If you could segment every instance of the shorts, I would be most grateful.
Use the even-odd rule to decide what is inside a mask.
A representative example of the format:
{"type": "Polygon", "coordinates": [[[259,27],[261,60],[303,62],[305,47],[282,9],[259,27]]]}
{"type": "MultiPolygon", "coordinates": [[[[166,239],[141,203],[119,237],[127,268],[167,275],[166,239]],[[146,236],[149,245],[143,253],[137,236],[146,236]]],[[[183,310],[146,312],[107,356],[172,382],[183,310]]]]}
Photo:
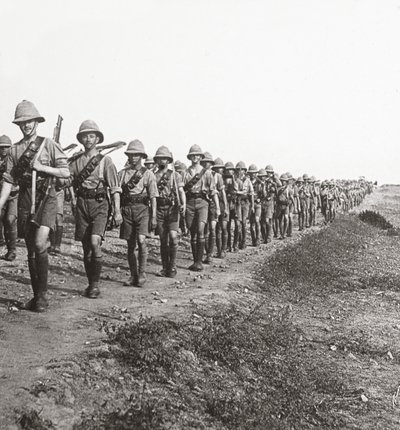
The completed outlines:
{"type": "Polygon", "coordinates": [[[254,208],[254,213],[252,217],[254,220],[254,216],[256,218],[260,218],[261,216],[262,208],[261,203],[255,203],[254,208]]]}
{"type": "Polygon", "coordinates": [[[217,209],[217,208],[214,201],[212,201],[209,203],[208,216],[208,222],[218,221],[216,220],[218,220],[217,209]]]}
{"type": "Polygon", "coordinates": [[[263,217],[266,219],[271,219],[273,218],[274,208],[274,201],[272,198],[269,200],[265,201],[262,203],[263,213],[263,217]]]}
{"type": "Polygon", "coordinates": [[[187,200],[186,211],[186,220],[187,228],[190,230],[192,226],[193,222],[197,222],[198,224],[202,223],[206,224],[208,220],[208,213],[209,205],[208,201],[202,198],[191,198],[187,200]]]}
{"type": "Polygon", "coordinates": [[[18,199],[18,218],[17,222],[18,238],[25,238],[28,231],[29,225],[44,226],[51,228],[55,225],[56,220],[57,202],[54,193],[48,195],[43,198],[38,192],[36,202],[36,213],[34,217],[34,222],[31,222],[31,213],[32,191],[30,187],[21,191],[20,191],[18,199]]]}
{"type": "Polygon", "coordinates": [[[94,199],[84,199],[82,196],[77,198],[76,214],[75,241],[81,241],[86,237],[92,235],[97,235],[103,238],[105,233],[109,214],[109,204],[106,198],[100,202],[94,199]]]}
{"type": "Polygon", "coordinates": [[[135,204],[122,207],[121,211],[123,219],[120,231],[120,239],[130,240],[134,239],[139,235],[149,236],[149,206],[142,203],[135,203],[135,204]]]}
{"type": "Polygon", "coordinates": [[[179,209],[178,205],[167,205],[165,206],[157,206],[157,233],[162,231],[166,232],[173,231],[179,231],[179,222],[180,218],[179,209]]]}
{"type": "Polygon", "coordinates": [[[285,215],[289,215],[289,205],[282,204],[284,205],[278,205],[277,207],[278,217],[284,216],[285,215]]]}
{"type": "Polygon", "coordinates": [[[16,196],[15,198],[9,199],[4,206],[0,214],[0,218],[3,220],[9,220],[11,221],[15,219],[16,221],[18,210],[18,199],[16,196]]]}
{"type": "Polygon", "coordinates": [[[64,190],[59,190],[61,191],[57,191],[57,211],[57,215],[63,215],[64,211],[64,190]]]}
{"type": "Polygon", "coordinates": [[[239,201],[236,206],[236,218],[240,221],[245,223],[247,219],[249,214],[249,210],[250,204],[247,198],[242,200],[239,200],[239,201]]]}

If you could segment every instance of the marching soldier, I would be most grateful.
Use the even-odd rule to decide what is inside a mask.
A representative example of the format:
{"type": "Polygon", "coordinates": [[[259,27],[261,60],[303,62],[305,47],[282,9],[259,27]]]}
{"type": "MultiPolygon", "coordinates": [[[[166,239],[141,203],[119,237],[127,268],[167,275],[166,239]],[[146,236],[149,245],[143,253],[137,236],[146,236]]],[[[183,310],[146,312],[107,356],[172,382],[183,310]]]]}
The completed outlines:
{"type": "Polygon", "coordinates": [[[299,227],[299,231],[303,230],[305,226],[306,201],[305,191],[304,186],[304,180],[302,176],[301,176],[297,178],[296,183],[296,190],[295,197],[297,200],[298,222],[299,227]]]}
{"type": "Polygon", "coordinates": [[[236,166],[236,179],[238,183],[238,189],[236,193],[238,198],[237,209],[237,223],[239,242],[239,249],[246,249],[247,224],[247,220],[250,214],[254,213],[254,192],[252,184],[250,180],[246,175],[247,168],[243,161],[239,161],[236,166]]]}
{"type": "Polygon", "coordinates": [[[64,205],[64,188],[60,189],[62,190],[57,190],[57,207],[56,224],[54,228],[50,232],[50,246],[49,250],[50,254],[61,254],[61,245],[63,233],[64,205]]]}
{"type": "Polygon", "coordinates": [[[193,145],[190,149],[187,157],[191,162],[191,166],[189,166],[184,174],[183,180],[187,198],[186,217],[186,224],[190,232],[192,253],[194,262],[189,268],[189,270],[198,271],[203,271],[202,259],[205,246],[204,230],[208,219],[209,200],[210,196],[213,200],[217,208],[217,216],[220,215],[219,205],[214,178],[210,170],[203,168],[200,163],[204,156],[201,148],[197,145],[193,145]]]}
{"type": "Polygon", "coordinates": [[[226,194],[225,187],[225,183],[223,175],[225,166],[223,162],[219,157],[214,160],[214,164],[212,168],[217,186],[219,201],[220,211],[221,213],[218,219],[216,227],[216,236],[217,258],[224,258],[226,254],[228,239],[227,225],[229,214],[229,205],[226,194]]]}
{"type": "Polygon", "coordinates": [[[277,193],[277,210],[279,225],[280,239],[285,239],[287,232],[288,227],[289,207],[290,202],[289,185],[288,187],[289,179],[286,174],[282,174],[280,179],[282,186],[278,188],[277,193]]]}
{"type": "Polygon", "coordinates": [[[156,165],[155,161],[152,157],[148,157],[144,162],[145,167],[148,169],[153,171],[154,172],[156,165]]]}
{"type": "Polygon", "coordinates": [[[288,178],[288,189],[289,195],[288,216],[288,220],[287,237],[291,237],[292,236],[293,224],[293,214],[295,211],[295,194],[294,183],[294,179],[291,173],[287,171],[286,175],[288,178]]]}
{"type": "MultiPolygon", "coordinates": [[[[266,182],[265,192],[265,196],[262,202],[262,227],[264,231],[264,242],[269,244],[272,240],[273,232],[274,215],[276,211],[276,201],[277,189],[281,186],[281,182],[276,174],[274,174],[274,170],[271,165],[267,165],[265,169],[266,177],[265,184],[266,182]]],[[[263,169],[260,173],[264,174],[263,169]]]]}
{"type": "Polygon", "coordinates": [[[225,191],[226,195],[229,214],[228,216],[227,229],[227,250],[230,252],[238,252],[238,242],[239,238],[238,235],[239,229],[237,217],[237,192],[239,188],[238,184],[235,177],[235,168],[232,162],[226,162],[224,168],[224,173],[223,177],[225,186],[225,191]],[[232,239],[232,227],[234,230],[233,242],[232,239]]]}
{"type": "Polygon", "coordinates": [[[103,260],[101,246],[105,233],[110,211],[110,205],[113,206],[115,224],[120,226],[122,219],[120,209],[120,195],[121,189],[119,185],[116,167],[109,156],[104,156],[97,150],[97,145],[104,141],[104,136],[95,122],[91,120],[86,120],[82,122],[76,136],[78,141],[84,146],[84,150],[71,162],[69,166],[72,177],[72,183],[77,200],[74,210],[76,223],[75,232],[75,240],[82,242],[84,267],[89,284],[84,293],[87,298],[96,299],[100,294],[99,284],[103,260]],[[111,196],[112,202],[108,201],[108,192],[111,196]]]}
{"type": "Polygon", "coordinates": [[[183,183],[182,176],[175,171],[168,168],[168,164],[173,162],[172,154],[166,146],[160,146],[153,159],[158,166],[158,170],[155,174],[159,196],[157,198],[157,232],[160,238],[160,249],[162,265],[162,269],[159,275],[173,278],[177,275],[176,262],[176,258],[178,246],[178,235],[180,214],[184,214],[186,209],[186,196],[183,189],[183,183]]]}
{"type": "Polygon", "coordinates": [[[132,286],[143,287],[146,282],[146,270],[148,253],[146,239],[152,231],[156,228],[157,222],[157,210],[156,199],[159,195],[157,188],[156,178],[153,172],[142,165],[142,160],[147,158],[142,141],[137,140],[133,140],[129,144],[125,153],[128,158],[128,165],[122,170],[118,174],[122,190],[121,203],[123,220],[120,232],[120,238],[127,240],[128,250],[128,261],[131,275],[128,281],[123,284],[126,286],[132,286]],[[135,253],[136,245],[138,246],[138,258],[135,253]]]}
{"type": "MultiPolygon", "coordinates": [[[[17,225],[17,205],[18,187],[13,186],[7,201],[0,214],[0,227],[2,234],[4,229],[4,233],[5,243],[7,247],[7,253],[2,258],[7,261],[11,261],[15,260],[16,256],[17,225]]],[[[3,134],[0,138],[0,190],[3,183],[3,175],[6,169],[6,157],[11,146],[11,141],[9,137],[3,134]]]]}
{"type": "Polygon", "coordinates": [[[25,309],[37,312],[44,312],[48,305],[47,297],[48,275],[48,263],[47,242],[50,229],[55,225],[56,209],[55,177],[61,182],[68,179],[70,175],[67,163],[67,158],[60,145],[51,139],[37,136],[38,124],[45,121],[36,108],[31,102],[25,100],[18,104],[15,113],[14,124],[18,125],[23,135],[23,139],[12,146],[6,160],[6,167],[3,176],[4,182],[0,196],[0,211],[3,209],[12,191],[13,187],[19,185],[20,189],[18,201],[18,220],[17,225],[19,237],[25,238],[28,254],[28,263],[33,293],[33,298],[22,307],[25,309]]]}
{"type": "Polygon", "coordinates": [[[252,241],[252,245],[256,247],[260,246],[260,238],[261,226],[260,222],[262,209],[262,202],[264,198],[265,190],[265,185],[264,180],[265,176],[258,176],[258,170],[256,164],[250,164],[248,171],[249,178],[252,184],[254,192],[254,210],[250,216],[250,230],[252,241]]]}

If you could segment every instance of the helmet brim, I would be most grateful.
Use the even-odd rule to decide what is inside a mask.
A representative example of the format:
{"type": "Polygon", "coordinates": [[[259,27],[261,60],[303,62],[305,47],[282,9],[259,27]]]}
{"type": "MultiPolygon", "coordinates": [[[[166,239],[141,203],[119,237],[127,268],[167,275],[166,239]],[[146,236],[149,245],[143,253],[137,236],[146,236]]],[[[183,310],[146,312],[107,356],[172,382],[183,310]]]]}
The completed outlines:
{"type": "Polygon", "coordinates": [[[45,118],[41,116],[37,117],[25,116],[27,117],[21,117],[12,121],[14,124],[18,125],[25,122],[33,120],[35,120],[39,123],[45,122],[45,118]]]}
{"type": "Polygon", "coordinates": [[[102,143],[104,140],[104,136],[102,132],[96,130],[90,129],[85,129],[87,130],[82,130],[76,135],[77,139],[81,144],[82,142],[81,138],[83,134],[88,133],[95,133],[99,138],[99,142],[97,143],[102,143]]]}

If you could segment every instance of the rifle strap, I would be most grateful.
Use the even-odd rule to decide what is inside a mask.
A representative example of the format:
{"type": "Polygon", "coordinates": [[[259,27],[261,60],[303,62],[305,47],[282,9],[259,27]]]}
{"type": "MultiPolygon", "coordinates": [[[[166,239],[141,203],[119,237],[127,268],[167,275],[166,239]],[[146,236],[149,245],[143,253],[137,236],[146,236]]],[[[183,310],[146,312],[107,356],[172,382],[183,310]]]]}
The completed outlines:
{"type": "Polygon", "coordinates": [[[23,153],[19,158],[14,168],[17,174],[16,175],[18,179],[27,174],[31,172],[31,164],[41,147],[44,142],[44,137],[37,136],[35,140],[30,143],[23,153]]]}

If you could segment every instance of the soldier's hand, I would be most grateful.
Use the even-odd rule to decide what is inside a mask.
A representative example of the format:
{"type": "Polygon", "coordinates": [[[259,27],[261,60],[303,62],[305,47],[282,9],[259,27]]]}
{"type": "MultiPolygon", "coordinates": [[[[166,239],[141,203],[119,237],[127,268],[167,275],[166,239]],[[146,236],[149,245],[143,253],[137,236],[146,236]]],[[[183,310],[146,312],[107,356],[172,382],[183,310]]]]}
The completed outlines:
{"type": "Polygon", "coordinates": [[[119,227],[122,223],[123,219],[122,218],[121,212],[119,211],[115,211],[114,216],[114,222],[116,227],[119,227]]]}
{"type": "Polygon", "coordinates": [[[226,207],[224,210],[224,217],[228,218],[229,216],[229,211],[226,207]]]}
{"type": "Polygon", "coordinates": [[[185,204],[181,204],[179,207],[179,210],[181,214],[184,214],[186,211],[186,206],[185,204]]]}
{"type": "Polygon", "coordinates": [[[46,167],[37,159],[35,159],[32,163],[31,165],[32,169],[38,171],[36,172],[40,172],[44,171],[44,167],[46,167]]]}

